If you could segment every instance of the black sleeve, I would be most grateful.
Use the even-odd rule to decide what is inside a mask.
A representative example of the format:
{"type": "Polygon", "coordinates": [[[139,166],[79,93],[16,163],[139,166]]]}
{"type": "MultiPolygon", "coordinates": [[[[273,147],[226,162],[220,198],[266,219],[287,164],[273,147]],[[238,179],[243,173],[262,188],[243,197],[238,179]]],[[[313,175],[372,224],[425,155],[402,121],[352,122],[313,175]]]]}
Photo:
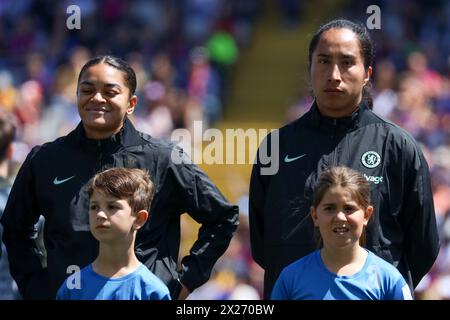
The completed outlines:
{"type": "Polygon", "coordinates": [[[259,146],[255,162],[253,166],[250,180],[249,195],[249,222],[251,247],[253,259],[265,270],[266,263],[264,256],[264,247],[265,243],[264,232],[264,209],[266,201],[267,191],[266,189],[269,183],[270,176],[274,174],[278,171],[278,162],[276,163],[272,163],[272,156],[271,152],[279,152],[278,147],[273,151],[271,145],[272,143],[276,144],[279,137],[279,131],[276,131],[269,133],[259,146]],[[271,166],[275,164],[275,172],[271,166]]]}
{"type": "Polygon", "coordinates": [[[265,199],[265,186],[263,182],[263,178],[261,175],[261,166],[258,160],[257,160],[252,169],[249,193],[249,216],[250,238],[252,255],[254,260],[264,269],[266,264],[264,260],[264,211],[263,211],[265,199]]]}
{"type": "Polygon", "coordinates": [[[404,247],[408,264],[411,271],[413,285],[415,288],[424,275],[429,271],[438,255],[440,245],[439,240],[433,201],[433,196],[429,171],[427,163],[423,155],[418,146],[414,142],[410,165],[406,176],[407,180],[405,188],[403,214],[405,229],[404,247]]]}
{"type": "Polygon", "coordinates": [[[35,225],[38,220],[40,215],[35,198],[32,166],[33,158],[39,147],[35,147],[27,157],[20,170],[16,178],[11,191],[1,222],[3,226],[3,240],[7,250],[10,266],[11,275],[15,280],[24,299],[34,299],[34,293],[44,290],[41,286],[41,278],[46,276],[45,270],[42,268],[40,260],[40,252],[36,244],[37,231],[35,225]]]}
{"type": "Polygon", "coordinates": [[[219,258],[226,250],[239,223],[239,211],[237,206],[230,204],[217,188],[211,181],[208,176],[195,165],[183,163],[184,164],[173,164],[172,168],[179,187],[178,189],[183,200],[183,204],[181,210],[188,213],[193,219],[201,225],[197,239],[190,250],[190,254],[182,259],[182,271],[180,277],[181,282],[192,292],[195,289],[203,284],[209,279],[213,266],[219,258]]]}

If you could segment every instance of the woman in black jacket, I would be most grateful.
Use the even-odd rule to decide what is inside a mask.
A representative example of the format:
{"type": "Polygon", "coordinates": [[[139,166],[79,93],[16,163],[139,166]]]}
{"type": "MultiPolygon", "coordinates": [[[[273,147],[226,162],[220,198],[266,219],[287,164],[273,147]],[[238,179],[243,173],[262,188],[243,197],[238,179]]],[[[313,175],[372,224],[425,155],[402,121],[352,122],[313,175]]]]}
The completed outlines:
{"type": "Polygon", "coordinates": [[[98,254],[98,243],[90,234],[88,224],[88,197],[85,186],[93,175],[108,168],[115,167],[141,168],[148,171],[155,185],[156,193],[149,212],[151,218],[138,233],[135,248],[137,258],[166,283],[173,298],[185,298],[187,294],[208,280],[214,264],[226,249],[238,224],[238,207],[230,204],[205,174],[195,165],[187,161],[183,151],[172,144],[157,140],[136,130],[127,117],[137,105],[135,73],[125,61],[111,56],[101,56],[88,61],[80,71],[77,91],[78,109],[81,121],[77,128],[66,136],[49,143],[33,148],[21,168],[15,181],[1,222],[4,227],[4,241],[8,251],[12,274],[24,299],[54,299],[58,288],[70,273],[91,263],[98,254]],[[201,225],[198,238],[191,249],[190,254],[182,259],[180,267],[177,262],[180,242],[180,215],[186,212],[201,225]],[[41,214],[45,217],[44,241],[47,254],[45,268],[40,261],[40,252],[36,246],[34,225],[41,214]]]}
{"type": "Polygon", "coordinates": [[[399,127],[377,116],[370,110],[371,102],[368,86],[372,71],[373,50],[369,34],[365,27],[346,20],[334,20],[321,27],[311,40],[309,48],[309,67],[312,87],[315,100],[310,110],[303,116],[269,135],[265,143],[278,144],[264,150],[278,150],[279,169],[274,175],[264,175],[264,165],[259,159],[253,168],[250,189],[250,206],[249,211],[252,253],[255,261],[265,269],[265,297],[269,297],[274,283],[282,269],[289,264],[315,250],[312,219],[309,215],[314,184],[321,172],[333,166],[344,165],[362,173],[371,185],[371,198],[375,209],[374,217],[367,230],[367,248],[397,267],[412,290],[430,269],[438,254],[439,244],[428,165],[418,145],[410,135],[399,127]]]}

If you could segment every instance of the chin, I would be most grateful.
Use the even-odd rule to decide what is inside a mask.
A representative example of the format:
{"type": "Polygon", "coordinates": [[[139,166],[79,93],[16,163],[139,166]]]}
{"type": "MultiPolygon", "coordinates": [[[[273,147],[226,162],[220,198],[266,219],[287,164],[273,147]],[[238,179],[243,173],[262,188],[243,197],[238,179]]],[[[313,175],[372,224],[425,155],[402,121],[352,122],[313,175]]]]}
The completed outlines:
{"type": "Polygon", "coordinates": [[[90,114],[86,115],[82,118],[83,122],[88,123],[89,123],[96,124],[94,123],[102,124],[106,123],[108,120],[103,116],[105,115],[95,115],[90,114]]]}
{"type": "Polygon", "coordinates": [[[103,119],[97,119],[93,120],[89,119],[90,120],[83,120],[83,124],[85,127],[86,128],[92,131],[102,131],[109,130],[107,129],[111,126],[103,119]]]}

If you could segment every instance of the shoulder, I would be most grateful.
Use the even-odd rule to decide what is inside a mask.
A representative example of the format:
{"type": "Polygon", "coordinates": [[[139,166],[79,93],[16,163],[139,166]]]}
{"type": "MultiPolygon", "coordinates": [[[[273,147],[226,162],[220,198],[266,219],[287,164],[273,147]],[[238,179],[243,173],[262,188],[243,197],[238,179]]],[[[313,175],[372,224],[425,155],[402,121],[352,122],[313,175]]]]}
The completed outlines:
{"type": "Polygon", "coordinates": [[[164,151],[165,150],[171,150],[174,146],[175,145],[172,141],[168,140],[155,138],[143,132],[139,131],[136,130],[136,135],[140,138],[140,142],[141,144],[150,146],[150,147],[159,149],[164,151]]]}
{"type": "Polygon", "coordinates": [[[306,128],[310,126],[312,117],[312,111],[310,108],[310,110],[298,118],[282,126],[281,127],[270,132],[267,136],[268,139],[271,139],[272,136],[277,135],[282,139],[286,137],[292,137],[292,133],[293,134],[298,131],[306,128]]]}
{"type": "Polygon", "coordinates": [[[382,299],[392,300],[412,300],[411,292],[405,280],[399,271],[391,264],[369,251],[369,258],[371,260],[366,269],[367,277],[367,283],[372,284],[376,287],[380,288],[384,296],[382,299]]]}
{"type": "Polygon", "coordinates": [[[381,127],[391,136],[394,140],[403,145],[405,144],[413,146],[417,146],[417,143],[410,133],[398,125],[376,114],[372,111],[368,110],[365,117],[363,121],[366,125],[373,125],[381,127]]]}
{"type": "MultiPolygon", "coordinates": [[[[145,153],[154,156],[152,157],[157,157],[159,161],[169,162],[175,158],[176,158],[179,153],[184,150],[175,143],[169,140],[155,138],[145,133],[138,131],[136,131],[138,138],[139,136],[138,146],[142,147],[145,153]]],[[[130,147],[133,148],[133,146],[130,147]]]]}
{"type": "Polygon", "coordinates": [[[373,272],[376,268],[377,273],[383,275],[384,277],[391,278],[395,281],[398,281],[399,279],[403,279],[403,278],[399,271],[390,263],[379,257],[372,252],[368,250],[368,255],[369,253],[368,259],[370,259],[368,266],[368,273],[373,272]]]}
{"type": "Polygon", "coordinates": [[[409,163],[419,160],[419,163],[423,161],[418,159],[422,158],[422,151],[419,145],[412,135],[404,129],[397,125],[383,118],[368,110],[362,120],[361,128],[364,135],[370,137],[372,136],[377,138],[378,142],[383,144],[383,148],[385,147],[387,151],[399,158],[403,162],[409,163]]]}
{"type": "Polygon", "coordinates": [[[168,289],[166,285],[154,274],[144,265],[140,265],[142,266],[136,271],[139,275],[141,280],[144,284],[148,296],[151,299],[167,300],[168,296],[170,299],[170,294],[168,289]]]}
{"type": "Polygon", "coordinates": [[[70,148],[70,140],[71,140],[69,136],[65,136],[56,139],[56,140],[39,145],[33,147],[29,154],[28,153],[27,159],[34,160],[42,160],[47,161],[51,160],[55,156],[61,157],[61,155],[64,155],[64,150],[70,148]]]}
{"type": "Polygon", "coordinates": [[[164,286],[165,288],[165,284],[151,271],[144,265],[142,264],[136,271],[137,275],[138,274],[142,281],[146,282],[147,283],[151,283],[152,285],[159,286],[164,286]]]}
{"type": "Polygon", "coordinates": [[[316,267],[313,265],[318,263],[317,262],[318,256],[320,252],[321,251],[317,250],[293,262],[286,267],[284,269],[282,273],[286,275],[290,274],[291,275],[297,274],[301,274],[305,271],[310,270],[314,270],[312,269],[316,267]]]}
{"type": "Polygon", "coordinates": [[[293,121],[286,124],[278,129],[278,134],[279,132],[280,137],[289,136],[290,136],[296,132],[311,127],[311,121],[312,117],[311,114],[311,110],[306,113],[297,119],[293,121]]]}

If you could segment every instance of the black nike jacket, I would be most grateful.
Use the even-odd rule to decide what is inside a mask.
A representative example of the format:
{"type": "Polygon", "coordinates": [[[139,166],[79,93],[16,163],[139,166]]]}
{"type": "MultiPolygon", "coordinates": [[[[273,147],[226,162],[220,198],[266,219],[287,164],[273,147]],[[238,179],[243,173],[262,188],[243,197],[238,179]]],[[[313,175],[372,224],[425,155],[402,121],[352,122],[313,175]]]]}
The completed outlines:
{"type": "Polygon", "coordinates": [[[275,281],[284,267],[316,249],[313,234],[313,223],[309,214],[312,201],[312,190],[319,174],[330,166],[345,165],[362,173],[371,184],[371,201],[375,208],[373,217],[367,228],[367,248],[397,267],[411,287],[415,287],[423,276],[428,272],[436,258],[439,250],[439,242],[428,166],[420,148],[411,136],[401,128],[377,116],[363,104],[349,117],[336,119],[322,116],[314,103],[310,111],[295,121],[270,134],[267,139],[269,146],[279,138],[278,156],[280,165],[277,173],[270,175],[260,174],[263,167],[258,156],[251,175],[249,212],[252,254],[254,259],[265,271],[265,298],[269,297],[275,281]]]}

